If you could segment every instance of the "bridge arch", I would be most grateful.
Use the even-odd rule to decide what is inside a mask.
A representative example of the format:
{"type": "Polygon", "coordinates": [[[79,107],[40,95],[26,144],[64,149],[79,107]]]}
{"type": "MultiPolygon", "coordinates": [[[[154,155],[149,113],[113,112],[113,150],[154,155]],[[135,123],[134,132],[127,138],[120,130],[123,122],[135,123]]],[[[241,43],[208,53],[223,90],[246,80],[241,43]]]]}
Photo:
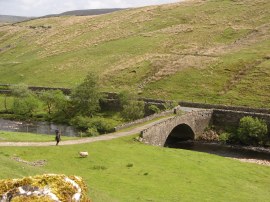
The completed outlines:
{"type": "Polygon", "coordinates": [[[212,123],[212,118],[213,110],[200,110],[194,111],[181,115],[176,116],[156,124],[146,129],[141,132],[141,141],[147,144],[155,145],[160,146],[165,146],[171,141],[179,141],[183,140],[196,139],[203,134],[205,129],[212,123]]]}
{"type": "Polygon", "coordinates": [[[182,123],[173,128],[171,132],[169,134],[165,142],[164,146],[170,146],[168,145],[173,144],[180,141],[194,140],[195,138],[195,134],[192,128],[188,124],[184,123],[182,123]]]}

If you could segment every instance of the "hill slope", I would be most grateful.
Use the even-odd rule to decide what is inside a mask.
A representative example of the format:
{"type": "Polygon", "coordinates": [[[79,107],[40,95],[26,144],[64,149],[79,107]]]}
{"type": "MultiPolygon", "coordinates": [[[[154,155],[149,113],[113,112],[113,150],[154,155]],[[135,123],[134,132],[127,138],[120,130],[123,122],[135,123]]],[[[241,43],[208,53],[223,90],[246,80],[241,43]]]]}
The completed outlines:
{"type": "Polygon", "coordinates": [[[122,10],[124,9],[117,8],[114,8],[110,9],[96,9],[80,10],[68,11],[60,14],[61,16],[66,15],[72,15],[83,16],[94,15],[98,15],[110,13],[121,10],[122,10]]]}
{"type": "Polygon", "coordinates": [[[58,14],[53,14],[44,16],[41,18],[46,17],[44,18],[48,17],[52,17],[69,16],[84,16],[99,15],[106,14],[121,10],[125,10],[124,9],[118,8],[112,8],[110,9],[91,9],[81,10],[77,10],[69,11],[58,14]]]}
{"type": "Polygon", "coordinates": [[[270,2],[266,0],[239,0],[235,1],[225,0],[221,1],[213,0],[204,1],[200,0],[192,0],[187,2],[166,5],[124,10],[101,16],[68,16],[39,19],[0,28],[0,83],[17,83],[22,82],[33,85],[72,87],[82,80],[89,71],[95,72],[101,78],[103,90],[118,91],[122,89],[132,88],[141,92],[143,96],[183,100],[205,101],[215,103],[235,104],[270,107],[270,52],[270,27],[269,18],[270,2]]]}

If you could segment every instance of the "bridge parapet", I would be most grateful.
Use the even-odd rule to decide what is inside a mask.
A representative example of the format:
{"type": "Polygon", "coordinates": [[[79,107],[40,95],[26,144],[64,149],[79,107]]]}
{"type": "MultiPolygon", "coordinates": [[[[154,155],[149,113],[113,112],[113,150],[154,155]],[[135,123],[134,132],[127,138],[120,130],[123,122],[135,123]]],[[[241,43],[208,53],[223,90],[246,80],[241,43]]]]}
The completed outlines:
{"type": "Polygon", "coordinates": [[[141,134],[142,141],[147,144],[149,144],[159,146],[164,146],[166,142],[167,139],[173,130],[173,129],[182,124],[189,126],[195,134],[194,138],[197,139],[212,122],[213,110],[201,110],[199,111],[193,111],[189,113],[186,114],[173,117],[163,122],[157,124],[149,128],[142,131],[141,134]]]}

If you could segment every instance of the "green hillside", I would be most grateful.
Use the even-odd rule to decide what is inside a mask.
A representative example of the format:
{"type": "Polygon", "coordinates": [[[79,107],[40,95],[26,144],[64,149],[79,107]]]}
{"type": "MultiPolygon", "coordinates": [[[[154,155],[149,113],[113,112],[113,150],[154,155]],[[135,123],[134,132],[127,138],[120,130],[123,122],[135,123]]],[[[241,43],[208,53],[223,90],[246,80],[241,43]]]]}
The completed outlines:
{"type": "Polygon", "coordinates": [[[265,0],[192,0],[181,3],[124,10],[101,16],[68,16],[39,19],[8,26],[0,27],[0,83],[25,83],[31,85],[63,87],[72,87],[82,80],[88,72],[94,72],[100,75],[102,90],[111,91],[118,91],[129,88],[141,92],[142,96],[149,97],[217,103],[270,107],[270,22],[270,0],[265,0]]]}

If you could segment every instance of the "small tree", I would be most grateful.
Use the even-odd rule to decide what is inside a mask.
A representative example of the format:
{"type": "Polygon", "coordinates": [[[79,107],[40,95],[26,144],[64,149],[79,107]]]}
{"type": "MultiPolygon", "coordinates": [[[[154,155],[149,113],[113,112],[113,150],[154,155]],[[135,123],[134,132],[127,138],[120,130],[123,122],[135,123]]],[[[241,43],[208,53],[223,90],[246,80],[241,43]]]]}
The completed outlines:
{"type": "Polygon", "coordinates": [[[121,92],[120,92],[118,96],[120,104],[120,107],[123,111],[124,106],[128,104],[130,104],[128,103],[134,100],[137,100],[138,99],[136,94],[134,92],[130,91],[123,91],[121,92]]]}
{"type": "Polygon", "coordinates": [[[27,116],[32,116],[37,109],[39,108],[40,104],[39,100],[38,100],[36,95],[30,90],[28,88],[25,84],[20,84],[11,87],[12,94],[15,98],[14,97],[13,107],[13,111],[15,114],[27,116]]]}
{"type": "Polygon", "coordinates": [[[138,96],[132,91],[122,91],[119,95],[119,99],[121,111],[121,115],[125,120],[130,121],[138,119],[143,117],[144,115],[145,110],[144,107],[144,102],[142,101],[138,101],[138,96]]]}
{"type": "Polygon", "coordinates": [[[71,99],[72,106],[74,110],[75,114],[79,114],[87,116],[91,116],[100,109],[99,102],[100,97],[101,99],[101,95],[98,89],[97,78],[93,73],[87,75],[87,76],[82,83],[73,90],[70,97],[71,99]]]}
{"type": "Polygon", "coordinates": [[[40,95],[40,98],[45,105],[46,105],[46,109],[49,115],[50,114],[55,113],[64,109],[65,103],[67,102],[67,98],[66,97],[63,93],[62,91],[58,90],[50,90],[46,91],[42,91],[40,95]]]}
{"type": "Polygon", "coordinates": [[[26,97],[32,94],[32,91],[28,89],[28,86],[24,84],[17,84],[19,85],[15,85],[10,87],[11,93],[14,97],[22,97],[20,98],[26,97]]]}
{"type": "Polygon", "coordinates": [[[29,95],[29,96],[21,98],[18,98],[18,97],[14,99],[13,110],[14,113],[19,115],[23,115],[29,117],[34,116],[32,115],[36,112],[40,105],[40,103],[36,96],[32,95],[29,95]]]}
{"type": "Polygon", "coordinates": [[[238,137],[240,141],[244,144],[249,144],[254,145],[263,144],[267,137],[267,133],[268,131],[266,122],[257,118],[253,118],[249,116],[245,116],[247,117],[243,117],[240,121],[238,131],[238,137]]]}

